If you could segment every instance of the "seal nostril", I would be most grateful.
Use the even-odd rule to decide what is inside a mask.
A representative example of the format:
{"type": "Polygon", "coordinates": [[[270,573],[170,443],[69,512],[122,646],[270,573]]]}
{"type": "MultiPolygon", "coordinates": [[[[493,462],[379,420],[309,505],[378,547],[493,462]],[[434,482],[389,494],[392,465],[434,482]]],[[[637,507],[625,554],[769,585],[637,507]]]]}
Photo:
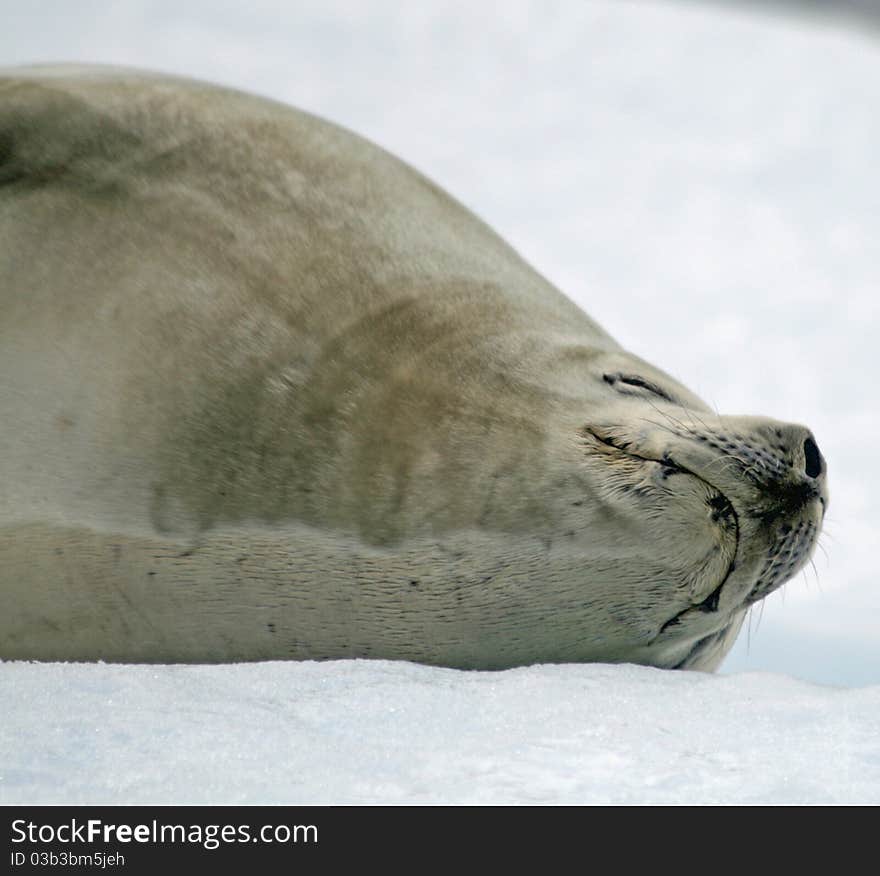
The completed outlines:
{"type": "Polygon", "coordinates": [[[805,458],[805,471],[808,477],[815,478],[819,476],[822,470],[822,457],[817,445],[812,437],[807,437],[803,446],[805,458]]]}

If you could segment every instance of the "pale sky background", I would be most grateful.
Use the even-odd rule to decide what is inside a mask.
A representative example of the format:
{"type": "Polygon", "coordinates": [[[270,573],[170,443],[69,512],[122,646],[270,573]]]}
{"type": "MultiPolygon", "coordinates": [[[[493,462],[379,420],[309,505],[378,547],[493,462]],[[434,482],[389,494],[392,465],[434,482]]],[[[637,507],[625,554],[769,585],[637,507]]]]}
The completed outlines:
{"type": "Polygon", "coordinates": [[[116,2],[0,0],[0,64],[79,60],[123,64],[197,76],[272,96],[348,126],[412,163],[472,208],[628,348],[676,376],[725,414],[763,414],[810,425],[828,462],[831,505],[815,565],[754,611],[723,671],[766,670],[837,685],[880,684],[880,595],[875,572],[880,513],[877,438],[880,428],[877,352],[880,216],[880,34],[867,2],[838,5],[867,8],[869,14],[840,20],[825,14],[805,17],[790,4],[605,0],[601,2],[320,2],[120,0],[116,2]]]}

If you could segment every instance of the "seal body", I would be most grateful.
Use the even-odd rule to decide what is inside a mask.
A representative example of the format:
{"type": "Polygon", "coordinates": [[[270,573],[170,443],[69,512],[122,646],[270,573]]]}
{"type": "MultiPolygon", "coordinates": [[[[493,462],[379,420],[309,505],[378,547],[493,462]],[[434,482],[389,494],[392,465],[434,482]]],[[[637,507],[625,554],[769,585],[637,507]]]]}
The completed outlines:
{"type": "Polygon", "coordinates": [[[278,103],[201,83],[126,70],[64,67],[9,70],[0,79],[0,597],[0,658],[168,662],[363,657],[406,659],[465,668],[499,668],[540,661],[633,661],[664,667],[715,668],[732,643],[747,608],[797,571],[810,556],[827,502],[824,460],[807,428],[763,418],[718,416],[680,383],[629,353],[472,214],[409,166],[347,131],[278,103]]]}

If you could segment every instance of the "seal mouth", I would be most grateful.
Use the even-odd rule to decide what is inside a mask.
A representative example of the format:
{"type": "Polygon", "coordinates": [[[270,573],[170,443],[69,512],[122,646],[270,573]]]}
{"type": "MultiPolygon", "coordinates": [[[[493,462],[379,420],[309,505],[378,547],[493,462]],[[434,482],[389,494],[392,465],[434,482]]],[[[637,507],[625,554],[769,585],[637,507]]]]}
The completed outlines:
{"type": "Polygon", "coordinates": [[[711,516],[714,523],[726,518],[733,522],[734,545],[733,556],[721,581],[702,602],[688,606],[663,623],[658,632],[657,638],[669,629],[681,623],[684,616],[693,612],[711,613],[718,611],[722,589],[736,567],[740,551],[740,520],[734,505],[722,490],[699,474],[671,457],[669,453],[665,453],[659,458],[641,453],[631,442],[602,433],[589,426],[583,426],[582,433],[611,448],[622,455],[645,462],[652,462],[661,465],[665,475],[679,473],[689,475],[703,483],[712,493],[708,503],[713,510],[711,516]]]}

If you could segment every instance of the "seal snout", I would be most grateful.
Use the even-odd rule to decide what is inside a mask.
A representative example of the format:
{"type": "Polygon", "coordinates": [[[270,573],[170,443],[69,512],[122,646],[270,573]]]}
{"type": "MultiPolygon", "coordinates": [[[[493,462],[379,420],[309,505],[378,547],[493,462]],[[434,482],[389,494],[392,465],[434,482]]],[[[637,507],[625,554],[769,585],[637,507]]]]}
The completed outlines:
{"type": "Polygon", "coordinates": [[[764,519],[772,519],[797,515],[813,503],[821,505],[823,515],[827,502],[826,475],[826,464],[812,433],[800,426],[774,428],[770,448],[778,452],[777,460],[781,465],[759,468],[756,483],[761,489],[762,496],[761,509],[755,516],[764,519]]]}
{"type": "Polygon", "coordinates": [[[701,445],[713,451],[722,462],[714,477],[724,482],[727,493],[738,510],[743,542],[737,562],[743,569],[750,568],[750,592],[746,595],[745,604],[752,604],[772,592],[799,570],[808,561],[817,540],[828,499],[826,463],[813,434],[803,426],[756,418],[721,418],[717,429],[707,429],[696,437],[701,445]]]}

